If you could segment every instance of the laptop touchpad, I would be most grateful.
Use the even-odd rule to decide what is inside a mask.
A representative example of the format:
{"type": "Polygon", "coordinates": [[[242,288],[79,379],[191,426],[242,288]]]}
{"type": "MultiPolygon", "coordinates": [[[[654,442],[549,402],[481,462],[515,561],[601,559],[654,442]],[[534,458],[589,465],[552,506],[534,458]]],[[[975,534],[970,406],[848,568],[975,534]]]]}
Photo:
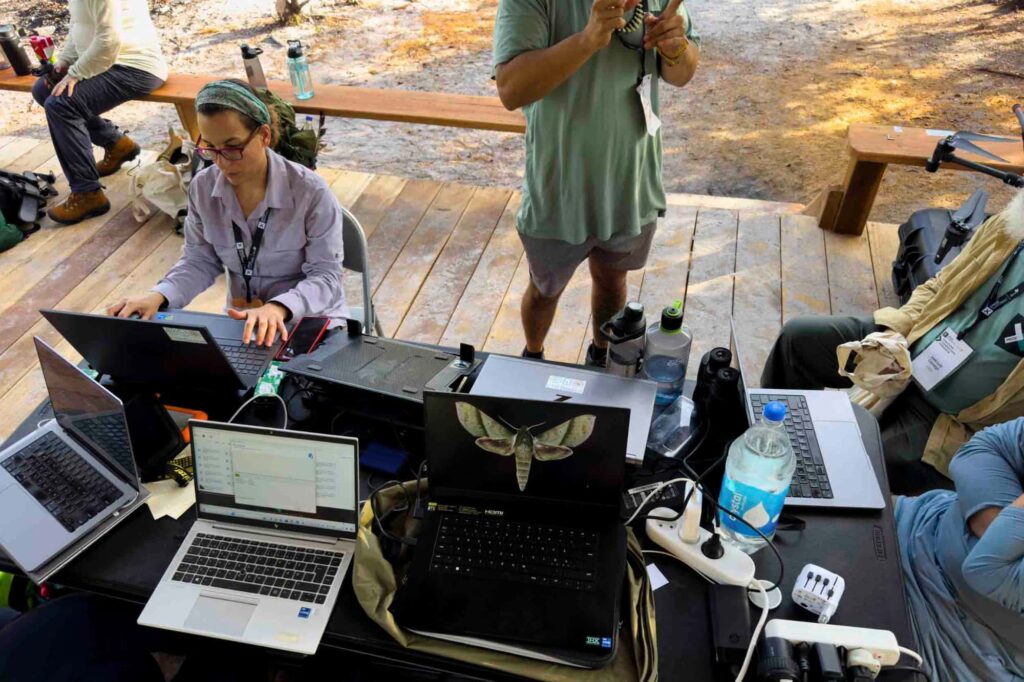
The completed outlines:
{"type": "Polygon", "coordinates": [[[205,631],[234,636],[241,636],[244,632],[257,604],[200,595],[185,622],[187,628],[199,631],[205,631]]]}

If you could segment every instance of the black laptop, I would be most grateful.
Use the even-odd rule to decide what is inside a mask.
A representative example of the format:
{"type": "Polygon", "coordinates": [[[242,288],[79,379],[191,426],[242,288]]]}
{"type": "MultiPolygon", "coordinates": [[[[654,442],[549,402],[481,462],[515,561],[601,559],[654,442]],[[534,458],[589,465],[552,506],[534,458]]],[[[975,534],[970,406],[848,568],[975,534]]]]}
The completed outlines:
{"type": "Polygon", "coordinates": [[[93,369],[118,381],[172,386],[183,385],[215,389],[247,389],[254,386],[278,349],[242,343],[244,322],[220,315],[174,310],[161,311],[151,320],[134,319],[56,310],[40,310],[42,314],[86,360],[93,369]]]}
{"type": "Polygon", "coordinates": [[[424,397],[430,499],[414,558],[391,609],[400,625],[421,634],[555,662],[587,667],[601,667],[615,656],[626,560],[626,533],[619,517],[629,425],[629,409],[459,394],[427,392],[424,397]]]}

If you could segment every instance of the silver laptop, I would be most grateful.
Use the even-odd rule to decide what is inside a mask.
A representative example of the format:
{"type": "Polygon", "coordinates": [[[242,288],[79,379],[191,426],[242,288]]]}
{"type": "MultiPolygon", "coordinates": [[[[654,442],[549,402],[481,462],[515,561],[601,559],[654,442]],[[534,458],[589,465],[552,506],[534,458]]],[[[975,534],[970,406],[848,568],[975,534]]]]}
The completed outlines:
{"type": "Polygon", "coordinates": [[[750,389],[744,375],[741,344],[733,319],[731,327],[736,359],[744,392],[748,423],[759,420],[764,405],[771,401],[781,401],[787,405],[786,427],[797,459],[797,468],[785,505],[810,507],[883,509],[885,502],[850,401],[845,391],[750,389]]]}
{"type": "Polygon", "coordinates": [[[654,409],[657,383],[646,380],[621,377],[597,371],[490,354],[486,359],[470,392],[478,395],[564,402],[571,401],[583,404],[623,407],[630,409],[629,432],[627,446],[627,462],[641,464],[644,458],[648,436],[654,409]]]}
{"type": "Polygon", "coordinates": [[[317,650],[355,550],[358,506],[358,441],[352,438],[203,421],[190,421],[196,477],[197,518],[139,618],[139,624],[311,655],[317,650]]]}
{"type": "Polygon", "coordinates": [[[55,417],[0,453],[0,545],[10,558],[36,583],[43,582],[146,501],[149,494],[139,481],[130,441],[127,421],[122,402],[37,337],[33,338],[55,417]]]}

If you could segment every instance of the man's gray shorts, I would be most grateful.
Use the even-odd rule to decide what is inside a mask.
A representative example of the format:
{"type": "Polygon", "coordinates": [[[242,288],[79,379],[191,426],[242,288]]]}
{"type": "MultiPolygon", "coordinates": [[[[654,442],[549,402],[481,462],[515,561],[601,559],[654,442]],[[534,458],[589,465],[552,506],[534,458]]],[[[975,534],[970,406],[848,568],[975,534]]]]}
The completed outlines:
{"type": "Polygon", "coordinates": [[[542,296],[549,298],[559,295],[567,285],[580,264],[591,258],[610,268],[626,271],[642,269],[647,263],[657,224],[653,222],[642,227],[641,235],[618,237],[605,241],[592,237],[578,246],[558,239],[538,238],[519,233],[528,261],[532,283],[542,296]]]}

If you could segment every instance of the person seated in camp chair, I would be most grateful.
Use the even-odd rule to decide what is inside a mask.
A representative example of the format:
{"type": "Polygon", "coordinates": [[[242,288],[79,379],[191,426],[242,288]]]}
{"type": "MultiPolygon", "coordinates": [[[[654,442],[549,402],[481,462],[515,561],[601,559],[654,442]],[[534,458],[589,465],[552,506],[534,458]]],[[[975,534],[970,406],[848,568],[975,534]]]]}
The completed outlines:
{"type": "Polygon", "coordinates": [[[957,491],[931,491],[914,498],[896,497],[894,508],[905,589],[920,653],[933,680],[971,680],[1001,682],[1024,679],[1024,483],[1024,418],[979,431],[954,457],[949,468],[957,491]]]}
{"type": "Polygon", "coordinates": [[[327,183],[314,172],[273,152],[279,133],[275,114],[246,82],[231,80],[209,83],[200,90],[195,103],[201,135],[196,152],[214,164],[197,174],[190,184],[182,257],[163,279],[147,293],[117,301],[107,309],[108,314],[128,317],[137,314],[148,320],[163,307],[182,308],[213,283],[226,267],[228,288],[227,313],[234,318],[247,320],[243,340],[269,346],[286,334],[285,322],[305,316],[333,317],[332,326],[340,323],[349,315],[342,284],[343,214],[327,183]]]}
{"type": "Polygon", "coordinates": [[[863,339],[872,332],[888,329],[901,333],[909,342],[915,378],[882,415],[881,426],[891,491],[908,495],[938,487],[951,487],[947,469],[954,454],[974,433],[989,425],[1008,422],[1024,414],[1024,191],[1000,213],[985,221],[962,252],[932,279],[917,288],[904,307],[879,309],[871,316],[822,316],[797,318],[787,323],[769,355],[761,381],[761,387],[791,389],[850,388],[850,382],[838,374],[837,345],[863,339]],[[928,371],[927,366],[943,365],[942,372],[928,371]]]}
{"type": "Polygon", "coordinates": [[[110,204],[102,189],[99,178],[116,173],[123,164],[136,158],[140,152],[140,146],[101,115],[123,103],[148,94],[163,84],[168,74],[168,67],[161,51],[159,37],[150,17],[146,0],[69,0],[70,23],[65,47],[58,57],[55,66],[56,82],[39,77],[32,90],[33,99],[44,108],[51,137],[58,159],[71,191],[66,200],[47,211],[51,219],[62,224],[72,224],[110,211],[110,204]],[[95,162],[92,145],[104,148],[102,161],[95,162]]]}

